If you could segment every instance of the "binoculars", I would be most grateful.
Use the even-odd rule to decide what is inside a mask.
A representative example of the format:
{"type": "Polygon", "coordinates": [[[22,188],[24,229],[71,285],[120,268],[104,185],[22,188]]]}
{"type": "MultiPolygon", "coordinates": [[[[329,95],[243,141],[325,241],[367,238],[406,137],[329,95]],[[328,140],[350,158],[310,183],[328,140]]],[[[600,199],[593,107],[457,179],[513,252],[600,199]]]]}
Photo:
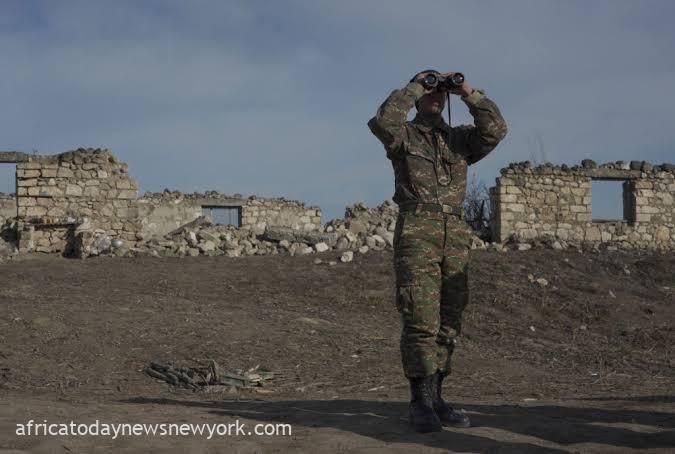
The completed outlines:
{"type": "Polygon", "coordinates": [[[422,84],[427,88],[434,88],[439,91],[443,90],[447,91],[461,87],[465,79],[463,73],[455,73],[448,77],[444,77],[439,74],[429,73],[422,80],[422,84]]]}

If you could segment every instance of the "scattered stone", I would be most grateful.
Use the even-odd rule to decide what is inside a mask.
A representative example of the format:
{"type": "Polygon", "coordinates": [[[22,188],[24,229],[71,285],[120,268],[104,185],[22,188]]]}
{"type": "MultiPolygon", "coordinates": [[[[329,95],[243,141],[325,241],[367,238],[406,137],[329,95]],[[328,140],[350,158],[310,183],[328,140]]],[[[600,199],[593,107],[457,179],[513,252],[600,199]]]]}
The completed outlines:
{"type": "Polygon", "coordinates": [[[185,239],[186,239],[189,246],[192,247],[196,247],[198,244],[197,236],[195,232],[190,230],[186,230],[184,234],[185,239]]]}
{"type": "Polygon", "coordinates": [[[300,231],[289,227],[267,226],[262,236],[262,239],[275,242],[286,240],[290,242],[299,242],[314,245],[320,242],[323,242],[327,244],[334,244],[337,240],[337,235],[334,233],[326,233],[315,231],[300,231]]]}
{"type": "Polygon", "coordinates": [[[298,247],[295,252],[295,255],[300,255],[300,256],[314,253],[314,249],[312,247],[305,245],[301,245],[303,246],[298,247]]]}
{"type": "Polygon", "coordinates": [[[241,255],[242,250],[239,246],[239,248],[225,250],[225,255],[228,257],[240,257],[241,255]]]}
{"type": "Polygon", "coordinates": [[[204,252],[215,251],[216,247],[216,245],[211,241],[206,241],[198,244],[197,247],[199,251],[204,252]]]}
{"type": "Polygon", "coordinates": [[[369,247],[366,245],[362,246],[358,249],[358,252],[362,254],[366,254],[369,250],[369,247]]]}
{"type": "Polygon", "coordinates": [[[385,248],[387,244],[383,237],[377,234],[371,236],[375,242],[375,245],[372,247],[377,250],[381,250],[385,248]]]}
{"type": "Polygon", "coordinates": [[[193,231],[204,227],[213,225],[213,223],[209,217],[205,216],[200,216],[192,221],[187,223],[165,235],[167,237],[172,237],[181,234],[186,231],[191,230],[193,231]]]}
{"type": "Polygon", "coordinates": [[[204,241],[209,241],[213,243],[215,245],[220,244],[220,239],[214,235],[204,230],[200,230],[198,234],[196,236],[199,240],[204,241]]]}
{"type": "Polygon", "coordinates": [[[347,249],[349,246],[349,240],[345,237],[344,236],[339,238],[336,244],[336,248],[338,251],[347,249]]]}
{"type": "Polygon", "coordinates": [[[330,249],[328,245],[327,244],[323,242],[320,242],[314,245],[316,252],[320,252],[319,253],[327,251],[330,249]]]}
{"type": "Polygon", "coordinates": [[[381,226],[377,226],[374,231],[375,234],[380,236],[384,238],[384,234],[385,236],[388,232],[386,228],[381,226]]]}
{"type": "Polygon", "coordinates": [[[290,250],[291,243],[287,240],[281,240],[278,244],[280,245],[278,246],[288,250],[289,248],[290,250]]]}
{"type": "Polygon", "coordinates": [[[343,263],[347,263],[352,261],[353,259],[353,251],[346,251],[341,255],[340,259],[343,263]]]}
{"type": "Polygon", "coordinates": [[[487,248],[483,240],[477,237],[472,237],[471,243],[470,247],[472,250],[479,249],[483,250],[487,248]]]}

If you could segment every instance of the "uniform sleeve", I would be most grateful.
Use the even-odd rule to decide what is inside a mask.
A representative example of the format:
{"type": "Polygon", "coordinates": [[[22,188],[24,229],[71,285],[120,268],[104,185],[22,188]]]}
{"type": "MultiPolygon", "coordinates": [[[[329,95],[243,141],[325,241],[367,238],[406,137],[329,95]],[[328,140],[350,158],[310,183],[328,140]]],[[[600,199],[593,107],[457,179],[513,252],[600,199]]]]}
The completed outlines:
{"type": "Polygon", "coordinates": [[[393,91],[381,105],[377,111],[376,115],[368,121],[368,126],[373,134],[382,142],[387,152],[387,156],[390,160],[405,139],[405,125],[408,113],[415,103],[424,93],[424,89],[422,85],[416,82],[412,82],[407,84],[404,88],[393,91]]]}
{"type": "Polygon", "coordinates": [[[461,98],[469,108],[470,112],[474,119],[475,126],[465,125],[452,128],[453,144],[458,151],[464,155],[469,165],[476,163],[488,155],[507,134],[507,125],[496,104],[486,96],[482,90],[474,90],[469,96],[461,98]]]}

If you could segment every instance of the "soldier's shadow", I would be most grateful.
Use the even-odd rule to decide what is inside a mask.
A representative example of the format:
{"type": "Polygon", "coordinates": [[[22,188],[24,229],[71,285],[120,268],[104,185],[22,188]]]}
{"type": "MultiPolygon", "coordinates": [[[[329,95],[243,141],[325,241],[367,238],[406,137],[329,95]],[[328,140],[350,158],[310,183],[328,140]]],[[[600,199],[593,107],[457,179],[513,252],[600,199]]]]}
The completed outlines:
{"type": "Polygon", "coordinates": [[[517,434],[563,445],[582,443],[597,443],[624,448],[641,449],[675,447],[675,413],[610,410],[554,406],[482,405],[460,405],[470,414],[473,429],[453,429],[431,434],[418,434],[412,431],[406,419],[407,403],[399,402],[351,400],[231,401],[211,402],[137,398],[127,402],[146,404],[158,404],[197,407],[203,408],[216,415],[227,416],[229,424],[236,417],[251,419],[256,421],[291,424],[296,431],[298,426],[311,428],[332,428],[361,435],[389,443],[416,443],[430,447],[463,452],[536,453],[560,453],[568,451],[526,442],[507,441],[517,434]],[[637,424],[643,426],[655,426],[659,429],[650,433],[641,432],[625,428],[625,424],[637,424]]]}

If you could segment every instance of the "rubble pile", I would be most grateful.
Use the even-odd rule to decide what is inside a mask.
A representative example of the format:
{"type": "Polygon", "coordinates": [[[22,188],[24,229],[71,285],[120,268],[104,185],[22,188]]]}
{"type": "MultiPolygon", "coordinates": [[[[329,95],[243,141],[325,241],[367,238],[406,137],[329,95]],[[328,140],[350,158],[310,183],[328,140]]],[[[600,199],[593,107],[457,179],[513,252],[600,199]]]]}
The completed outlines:
{"type": "Polygon", "coordinates": [[[366,253],[370,250],[382,250],[393,247],[394,230],[398,211],[393,203],[386,201],[378,207],[368,209],[362,202],[346,208],[345,219],[331,220],[319,229],[307,231],[287,227],[267,226],[263,233],[258,234],[254,231],[247,229],[240,229],[233,226],[216,224],[207,216],[202,216],[163,236],[153,236],[137,247],[116,246],[108,239],[95,237],[87,238],[87,244],[93,246],[77,255],[81,256],[113,254],[120,256],[130,256],[147,255],[167,257],[194,256],[204,255],[209,256],[225,255],[231,257],[259,255],[280,255],[297,256],[334,251],[339,253],[338,259],[343,262],[352,261],[355,252],[366,253]]]}
{"type": "MultiPolygon", "coordinates": [[[[334,265],[338,262],[351,262],[356,254],[364,254],[370,251],[380,251],[393,248],[394,232],[398,210],[389,200],[376,207],[369,208],[362,203],[347,207],[344,219],[332,219],[318,230],[304,231],[286,227],[267,226],[263,234],[229,225],[215,224],[208,216],[202,216],[163,236],[154,236],[134,247],[129,247],[121,241],[108,238],[103,231],[94,231],[85,239],[88,246],[78,247],[80,257],[103,255],[172,257],[220,256],[237,257],[263,255],[301,256],[311,254],[334,253],[335,260],[316,259],[314,263],[334,265]]],[[[584,242],[565,241],[551,237],[529,239],[513,234],[503,243],[484,242],[477,236],[473,236],[469,248],[492,251],[526,250],[534,248],[569,249],[600,251],[598,247],[584,242]]],[[[611,250],[612,246],[606,245],[611,250]]]]}

